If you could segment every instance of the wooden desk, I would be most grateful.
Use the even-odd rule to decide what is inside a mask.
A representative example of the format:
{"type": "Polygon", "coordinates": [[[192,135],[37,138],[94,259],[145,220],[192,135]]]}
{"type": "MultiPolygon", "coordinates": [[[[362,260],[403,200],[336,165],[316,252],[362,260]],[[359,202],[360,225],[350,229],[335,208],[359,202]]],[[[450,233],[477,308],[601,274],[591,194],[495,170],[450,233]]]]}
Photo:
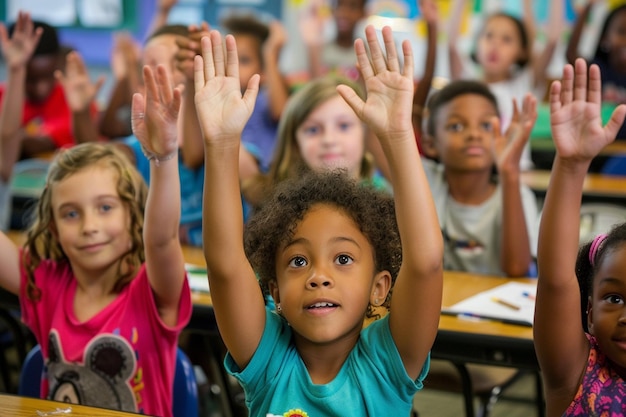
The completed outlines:
{"type": "Polygon", "coordinates": [[[52,412],[58,409],[64,410],[71,406],[71,413],[66,413],[50,414],[51,417],[60,417],[64,416],[77,417],[135,417],[139,415],[134,413],[116,411],[93,407],[63,403],[54,401],[16,396],[7,394],[0,394],[0,415],[4,416],[19,417],[35,417],[39,415],[37,412],[52,412]]]}
{"type": "MultiPolygon", "coordinates": [[[[438,333],[430,355],[434,358],[450,360],[456,362],[486,364],[535,370],[539,369],[534,349],[532,327],[508,324],[495,321],[484,321],[476,322],[461,320],[454,316],[441,315],[438,333]]],[[[464,299],[477,293],[511,281],[511,278],[507,278],[457,272],[444,271],[444,287],[442,305],[448,307],[464,299]]],[[[514,279],[523,282],[532,282],[532,279],[514,279]]]]}
{"type": "MultiPolygon", "coordinates": [[[[583,202],[602,202],[622,205],[626,205],[626,177],[612,176],[595,173],[588,173],[583,185],[583,202]]],[[[551,173],[547,170],[530,170],[522,173],[522,182],[532,189],[539,198],[544,198],[548,187],[551,173]]]]}

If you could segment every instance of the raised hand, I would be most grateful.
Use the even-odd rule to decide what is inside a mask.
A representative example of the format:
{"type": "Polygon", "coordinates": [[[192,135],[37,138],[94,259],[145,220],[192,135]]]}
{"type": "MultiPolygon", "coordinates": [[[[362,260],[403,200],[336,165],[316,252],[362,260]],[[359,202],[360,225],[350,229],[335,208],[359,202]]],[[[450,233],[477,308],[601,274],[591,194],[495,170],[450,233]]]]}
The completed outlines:
{"type": "Polygon", "coordinates": [[[298,18],[298,26],[304,45],[308,47],[320,46],[323,42],[323,36],[321,36],[326,21],[330,15],[328,11],[328,6],[325,5],[323,0],[312,0],[307,5],[298,18]]]}
{"type": "Polygon", "coordinates": [[[178,47],[178,51],[175,56],[176,66],[185,76],[188,81],[193,81],[193,67],[194,57],[201,54],[201,50],[200,41],[202,37],[209,36],[210,30],[208,23],[202,21],[201,25],[189,25],[189,37],[177,36],[176,43],[178,47]]]}
{"type": "Polygon", "coordinates": [[[537,119],[537,100],[532,94],[528,93],[523,100],[521,112],[518,107],[517,101],[513,98],[513,116],[508,128],[504,134],[501,133],[500,121],[497,117],[493,119],[494,142],[493,151],[499,173],[510,171],[519,172],[520,162],[524,148],[530,137],[531,132],[537,119]]]}
{"type": "Polygon", "coordinates": [[[574,67],[568,64],[564,67],[562,80],[553,82],[550,91],[550,110],[551,130],[558,156],[564,159],[571,159],[581,161],[589,161],[599,153],[601,149],[614,140],[620,127],[624,121],[626,114],[626,104],[619,105],[613,112],[606,126],[602,127],[601,110],[601,82],[600,71],[597,65],[591,65],[588,72],[586,62],[581,58],[577,58],[574,67]]]}
{"type": "Polygon", "coordinates": [[[380,138],[406,137],[408,132],[413,137],[412,117],[413,83],[413,54],[409,43],[406,39],[402,44],[404,59],[404,65],[401,70],[391,28],[386,25],[382,31],[386,54],[384,54],[378,41],[373,25],[368,25],[365,30],[366,36],[371,56],[371,60],[366,50],[362,39],[357,39],[354,44],[357,57],[357,63],[366,86],[367,98],[364,102],[352,89],[344,85],[338,86],[338,91],[355,112],[359,118],[368,124],[375,134],[380,138]]]}
{"type": "Polygon", "coordinates": [[[119,32],[114,35],[113,49],[111,55],[111,69],[114,76],[118,81],[130,77],[136,77],[136,74],[139,74],[139,64],[141,57],[141,48],[128,32],[119,32]]]}
{"type": "Polygon", "coordinates": [[[34,24],[29,13],[20,11],[17,18],[11,38],[9,40],[7,27],[0,24],[0,45],[8,70],[24,67],[31,58],[43,32],[42,28],[35,29],[34,24]]]}
{"type": "Polygon", "coordinates": [[[132,129],[134,134],[148,152],[152,152],[157,159],[163,160],[177,152],[178,147],[177,128],[177,122],[181,101],[181,87],[172,88],[172,83],[163,64],[156,67],[156,76],[149,66],[144,66],[143,73],[145,93],[134,93],[132,101],[132,129]]]}
{"type": "Polygon", "coordinates": [[[260,76],[256,73],[249,81],[246,90],[242,97],[239,75],[239,65],[236,45],[234,37],[230,35],[225,36],[225,49],[220,32],[212,30],[209,37],[203,37],[201,41],[202,56],[196,56],[194,63],[195,101],[198,116],[205,141],[214,142],[221,138],[228,140],[236,137],[238,141],[242,131],[253,110],[258,92],[260,76]]]}
{"type": "Polygon", "coordinates": [[[438,21],[438,12],[436,4],[434,0],[418,0],[418,6],[421,11],[424,21],[428,24],[436,24],[438,21]]]}
{"type": "Polygon", "coordinates": [[[55,71],[55,76],[64,88],[65,95],[70,109],[74,112],[79,112],[89,110],[90,104],[95,100],[97,95],[105,80],[104,76],[99,77],[96,83],[92,83],[86,66],[80,54],[75,51],[71,51],[66,58],[66,63],[65,72],[59,71],[55,71]]]}
{"type": "Polygon", "coordinates": [[[284,45],[286,44],[288,37],[287,31],[281,22],[277,20],[273,20],[269,25],[269,35],[268,39],[264,43],[264,47],[263,45],[264,52],[270,54],[275,53],[275,54],[279,53],[284,45]]]}

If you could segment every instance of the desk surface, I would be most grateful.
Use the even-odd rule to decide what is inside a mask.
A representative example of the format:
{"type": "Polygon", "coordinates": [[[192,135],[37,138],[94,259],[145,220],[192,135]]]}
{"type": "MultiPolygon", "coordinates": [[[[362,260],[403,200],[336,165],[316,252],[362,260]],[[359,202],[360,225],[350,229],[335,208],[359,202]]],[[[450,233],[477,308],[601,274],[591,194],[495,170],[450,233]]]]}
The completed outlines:
{"type": "MultiPolygon", "coordinates": [[[[616,202],[623,205],[626,197],[626,177],[612,176],[595,173],[588,173],[583,185],[583,200],[600,200],[606,202],[616,202]]],[[[522,173],[522,182],[532,189],[537,195],[544,197],[549,184],[551,171],[545,170],[531,170],[522,173]]]]}
{"type": "Polygon", "coordinates": [[[0,394],[0,415],[4,416],[19,417],[35,417],[39,415],[38,412],[47,413],[51,413],[58,409],[65,410],[71,406],[71,413],[65,413],[47,414],[56,417],[66,416],[77,417],[136,417],[138,414],[85,406],[57,402],[47,400],[23,397],[5,394],[0,394]]]}

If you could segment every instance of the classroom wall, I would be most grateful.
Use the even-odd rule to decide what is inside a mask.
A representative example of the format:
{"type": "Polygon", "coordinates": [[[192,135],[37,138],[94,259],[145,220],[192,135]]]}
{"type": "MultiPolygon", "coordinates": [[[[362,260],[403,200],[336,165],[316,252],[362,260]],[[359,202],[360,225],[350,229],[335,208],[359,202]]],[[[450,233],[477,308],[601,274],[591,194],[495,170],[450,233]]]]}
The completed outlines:
{"type": "MultiPolygon", "coordinates": [[[[170,15],[170,23],[196,24],[200,19],[215,22],[220,9],[224,5],[249,3],[262,8],[265,3],[270,14],[279,14],[290,35],[290,39],[283,52],[281,59],[281,67],[285,73],[297,73],[306,70],[306,58],[298,27],[298,17],[305,9],[309,0],[180,0],[170,15]]],[[[419,78],[422,74],[425,52],[425,26],[420,22],[415,0],[369,0],[369,6],[373,16],[361,25],[361,29],[369,22],[380,28],[387,23],[393,27],[399,43],[403,39],[409,39],[413,46],[415,61],[415,76],[419,78]]],[[[102,74],[108,79],[99,96],[100,102],[104,102],[108,96],[111,85],[109,66],[113,31],[100,29],[60,28],[61,40],[79,50],[90,67],[94,79],[102,74]]],[[[469,54],[485,14],[501,8],[511,13],[520,13],[522,1],[475,0],[465,19],[461,32],[460,47],[469,54]]],[[[76,0],[0,0],[0,9],[8,22],[15,19],[9,12],[16,13],[16,4],[33,12],[36,18],[42,19],[61,3],[74,2],[87,5],[96,4],[97,0],[82,1],[76,0]]],[[[449,75],[446,30],[446,23],[453,0],[437,0],[440,16],[443,21],[439,28],[436,76],[445,78],[449,75]]],[[[116,2],[131,1],[135,6],[135,20],[129,30],[139,42],[145,38],[157,0],[111,0],[116,2]]],[[[592,21],[586,28],[582,38],[581,51],[586,57],[591,54],[597,41],[597,34],[607,10],[616,0],[606,0],[595,7],[592,21]]],[[[569,29],[564,34],[549,68],[550,77],[559,77],[565,58],[565,47],[569,33],[569,29]]],[[[546,18],[548,3],[542,0],[524,0],[535,2],[538,22],[538,46],[541,46],[542,26],[546,18]]],[[[574,18],[574,0],[565,0],[566,20],[570,23],[574,18]]],[[[334,32],[333,21],[329,18],[322,36],[326,39],[332,39],[334,32]]],[[[0,67],[0,79],[5,79],[4,63],[0,67]]]]}

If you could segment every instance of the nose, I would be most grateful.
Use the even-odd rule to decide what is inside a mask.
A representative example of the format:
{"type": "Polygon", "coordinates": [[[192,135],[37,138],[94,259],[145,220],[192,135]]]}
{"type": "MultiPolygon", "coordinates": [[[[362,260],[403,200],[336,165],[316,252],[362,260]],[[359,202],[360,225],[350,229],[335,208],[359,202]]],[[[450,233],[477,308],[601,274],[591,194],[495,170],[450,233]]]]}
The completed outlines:
{"type": "Polygon", "coordinates": [[[84,213],[83,216],[82,229],[84,234],[90,234],[96,232],[98,229],[99,221],[97,215],[92,213],[84,213]]]}
{"type": "Polygon", "coordinates": [[[307,289],[316,289],[320,287],[326,287],[331,288],[334,284],[333,280],[328,274],[320,270],[314,270],[313,272],[307,281],[306,284],[307,289]]]}

